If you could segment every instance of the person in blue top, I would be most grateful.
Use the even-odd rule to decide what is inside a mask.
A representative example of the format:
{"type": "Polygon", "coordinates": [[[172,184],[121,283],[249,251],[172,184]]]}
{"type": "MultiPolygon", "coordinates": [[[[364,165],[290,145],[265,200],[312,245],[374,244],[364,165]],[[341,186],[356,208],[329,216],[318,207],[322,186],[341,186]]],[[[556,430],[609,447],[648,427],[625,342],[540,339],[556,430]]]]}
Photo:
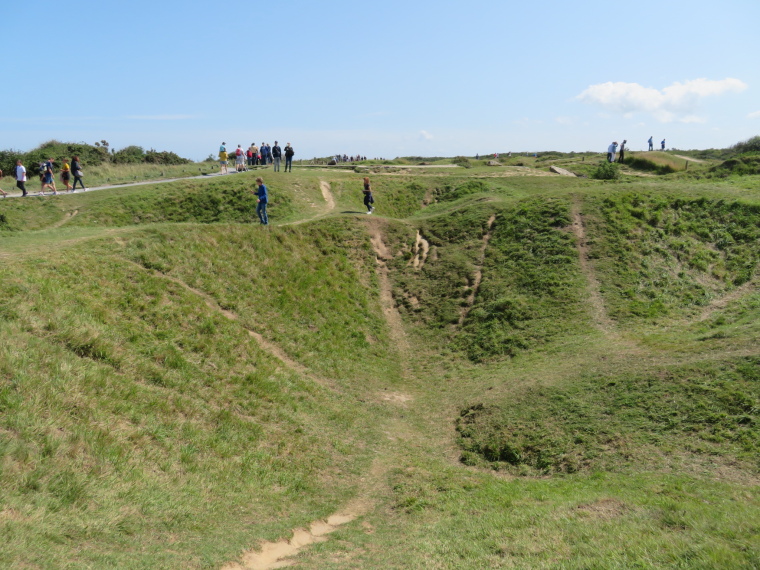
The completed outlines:
{"type": "Polygon", "coordinates": [[[651,151],[653,150],[653,136],[650,136],[649,140],[648,138],[648,143],[649,147],[648,150],[651,151]]]}
{"type": "Polygon", "coordinates": [[[257,196],[257,206],[256,211],[262,225],[268,225],[267,205],[268,199],[267,189],[262,178],[257,176],[256,183],[259,189],[251,191],[257,196]]]}

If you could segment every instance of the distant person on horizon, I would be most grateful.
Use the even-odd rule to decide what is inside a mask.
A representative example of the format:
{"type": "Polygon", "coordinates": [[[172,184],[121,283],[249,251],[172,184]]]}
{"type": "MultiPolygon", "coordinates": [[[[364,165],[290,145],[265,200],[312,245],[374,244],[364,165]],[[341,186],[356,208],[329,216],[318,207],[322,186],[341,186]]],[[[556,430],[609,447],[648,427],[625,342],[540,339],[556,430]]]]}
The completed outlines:
{"type": "Polygon", "coordinates": [[[619,157],[618,161],[619,163],[623,163],[624,159],[625,145],[627,142],[627,140],[623,140],[621,144],[620,143],[619,153],[619,157]]]}
{"type": "Polygon", "coordinates": [[[228,163],[228,155],[226,150],[225,143],[222,143],[222,146],[220,147],[219,156],[220,170],[220,174],[228,174],[228,169],[227,165],[228,163]]]}
{"type": "Polygon", "coordinates": [[[257,206],[256,211],[262,225],[268,225],[267,205],[268,201],[268,196],[267,189],[262,178],[257,176],[256,183],[259,189],[251,191],[257,196],[257,206]]]}
{"type": "Polygon", "coordinates": [[[294,149],[288,141],[284,150],[285,154],[285,172],[292,172],[292,161],[294,154],[294,149]]]}
{"type": "Polygon", "coordinates": [[[79,182],[81,186],[83,191],[86,191],[86,188],[84,184],[82,179],[83,175],[82,167],[78,156],[73,156],[71,168],[74,178],[72,192],[75,192],[77,182],[79,182]]]}
{"type": "Polygon", "coordinates": [[[364,203],[368,211],[365,213],[369,215],[373,213],[374,209],[373,205],[374,201],[371,190],[370,182],[368,177],[363,177],[363,185],[364,203]]]}
{"type": "Polygon", "coordinates": [[[664,151],[665,149],[666,142],[664,138],[661,142],[661,150],[664,151]]]}
{"type": "Polygon", "coordinates": [[[648,149],[649,151],[653,151],[653,136],[650,136],[649,140],[648,138],[648,149]]]}
{"type": "Polygon", "coordinates": [[[280,172],[280,167],[282,152],[281,148],[278,144],[278,141],[275,140],[274,146],[271,149],[274,167],[272,168],[276,172],[280,172]]]}
{"type": "Polygon", "coordinates": [[[16,163],[15,172],[16,185],[22,192],[22,197],[27,197],[27,191],[25,185],[26,180],[27,182],[27,175],[26,170],[22,163],[21,159],[17,159],[16,163]]]}

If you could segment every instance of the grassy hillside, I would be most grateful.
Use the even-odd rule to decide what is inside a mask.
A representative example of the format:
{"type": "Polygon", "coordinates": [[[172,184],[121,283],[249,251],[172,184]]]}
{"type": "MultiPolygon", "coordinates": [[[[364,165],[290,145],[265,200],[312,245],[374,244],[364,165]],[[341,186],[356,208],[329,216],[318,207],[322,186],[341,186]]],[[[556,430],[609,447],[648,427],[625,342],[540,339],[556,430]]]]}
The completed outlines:
{"type": "Polygon", "coordinates": [[[269,228],[256,223],[252,173],[50,197],[0,200],[0,534],[0,566],[42,568],[265,568],[258,556],[303,528],[289,547],[299,568],[749,568],[760,566],[760,353],[760,293],[757,286],[760,179],[753,175],[726,178],[643,177],[626,168],[618,182],[549,175],[548,163],[596,165],[591,156],[549,156],[519,165],[410,169],[402,163],[371,173],[376,214],[363,214],[360,171],[313,168],[264,176],[272,197],[269,228]]]}

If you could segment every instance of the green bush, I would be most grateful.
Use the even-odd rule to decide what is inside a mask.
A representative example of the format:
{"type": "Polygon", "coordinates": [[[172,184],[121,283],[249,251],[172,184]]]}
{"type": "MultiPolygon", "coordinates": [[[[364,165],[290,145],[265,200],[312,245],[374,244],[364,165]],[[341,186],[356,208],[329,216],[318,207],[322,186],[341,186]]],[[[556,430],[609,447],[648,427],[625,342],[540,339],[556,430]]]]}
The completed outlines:
{"type": "Polygon", "coordinates": [[[599,166],[593,173],[591,178],[602,180],[612,180],[619,179],[620,177],[619,167],[617,163],[602,162],[599,166]]]}
{"type": "Polygon", "coordinates": [[[760,152],[760,136],[756,136],[745,141],[739,142],[731,148],[737,153],[760,152]]]}
{"type": "Polygon", "coordinates": [[[465,168],[471,168],[472,166],[471,162],[470,161],[467,157],[461,156],[457,156],[452,159],[452,163],[461,166],[465,168]]]}

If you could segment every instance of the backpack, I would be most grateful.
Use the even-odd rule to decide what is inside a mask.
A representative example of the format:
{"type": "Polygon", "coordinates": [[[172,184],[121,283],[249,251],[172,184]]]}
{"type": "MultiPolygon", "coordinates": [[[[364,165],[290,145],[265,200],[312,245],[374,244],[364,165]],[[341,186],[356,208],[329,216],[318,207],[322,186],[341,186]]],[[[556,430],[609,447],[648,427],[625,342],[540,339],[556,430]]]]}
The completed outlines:
{"type": "Polygon", "coordinates": [[[38,170],[40,175],[42,175],[46,173],[46,165],[45,163],[41,163],[38,170]]]}
{"type": "Polygon", "coordinates": [[[239,147],[236,151],[236,156],[241,156],[242,152],[240,148],[239,147]]]}

